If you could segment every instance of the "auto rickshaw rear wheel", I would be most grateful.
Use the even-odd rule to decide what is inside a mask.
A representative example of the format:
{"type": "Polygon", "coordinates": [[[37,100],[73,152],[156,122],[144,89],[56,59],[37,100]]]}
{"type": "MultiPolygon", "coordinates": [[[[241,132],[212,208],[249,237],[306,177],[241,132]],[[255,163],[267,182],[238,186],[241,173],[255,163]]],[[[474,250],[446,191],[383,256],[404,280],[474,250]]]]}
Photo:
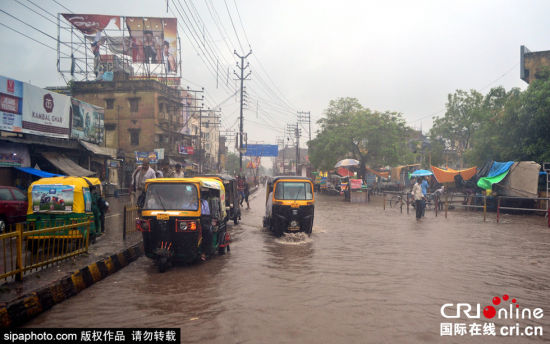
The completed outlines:
{"type": "Polygon", "coordinates": [[[168,266],[168,258],[166,257],[162,257],[158,259],[157,264],[158,270],[160,273],[164,273],[167,270],[168,266]]]}

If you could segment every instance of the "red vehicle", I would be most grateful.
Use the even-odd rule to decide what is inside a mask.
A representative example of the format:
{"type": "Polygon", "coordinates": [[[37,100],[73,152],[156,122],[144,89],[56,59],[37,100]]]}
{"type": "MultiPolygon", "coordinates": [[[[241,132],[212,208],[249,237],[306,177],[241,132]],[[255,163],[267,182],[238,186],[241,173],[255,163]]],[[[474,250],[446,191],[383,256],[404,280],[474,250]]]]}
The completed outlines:
{"type": "Polygon", "coordinates": [[[26,220],[27,205],[27,195],[15,187],[5,186],[0,186],[0,233],[5,231],[6,224],[10,224],[18,222],[22,222],[26,220]]]}

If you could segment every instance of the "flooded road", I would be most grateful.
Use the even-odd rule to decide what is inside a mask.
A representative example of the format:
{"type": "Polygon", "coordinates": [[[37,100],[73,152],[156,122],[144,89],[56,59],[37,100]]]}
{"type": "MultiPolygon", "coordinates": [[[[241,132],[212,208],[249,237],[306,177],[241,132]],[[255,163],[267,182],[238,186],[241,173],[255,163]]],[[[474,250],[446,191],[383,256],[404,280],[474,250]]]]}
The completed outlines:
{"type": "Polygon", "coordinates": [[[495,223],[493,213],[484,224],[482,214],[476,212],[450,213],[447,219],[427,210],[425,218],[417,223],[412,210],[410,216],[395,209],[383,209],[381,203],[351,204],[342,202],[340,197],[318,196],[316,203],[314,229],[311,237],[276,238],[261,227],[265,198],[263,190],[259,190],[251,202],[252,209],[244,210],[243,223],[231,227],[233,240],[230,253],[193,266],[178,266],[161,275],[149,259],[142,257],[127,267],[36,318],[28,327],[181,327],[183,343],[325,343],[504,342],[508,343],[550,341],[550,229],[544,226],[544,219],[506,216],[500,224],[495,223]],[[441,314],[442,304],[468,303],[489,306],[493,297],[505,294],[515,299],[522,308],[541,308],[548,313],[541,319],[486,319],[481,314],[481,319],[445,319],[441,314]],[[492,321],[497,325],[542,326],[543,337],[485,335],[441,336],[440,323],[463,323],[467,325],[492,321]]]}

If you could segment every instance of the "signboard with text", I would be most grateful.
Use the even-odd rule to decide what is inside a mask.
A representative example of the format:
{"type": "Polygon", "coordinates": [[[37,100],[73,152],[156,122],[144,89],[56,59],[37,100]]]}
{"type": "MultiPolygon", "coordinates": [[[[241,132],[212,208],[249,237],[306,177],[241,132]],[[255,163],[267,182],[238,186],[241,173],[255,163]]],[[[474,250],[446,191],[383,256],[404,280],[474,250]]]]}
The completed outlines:
{"type": "Polygon", "coordinates": [[[254,144],[248,144],[246,147],[246,151],[244,154],[245,156],[264,157],[277,157],[278,155],[278,146],[276,145],[254,144]]]}
{"type": "Polygon", "coordinates": [[[38,135],[62,138],[69,138],[69,130],[70,114],[71,98],[67,96],[50,91],[25,83],[23,83],[23,96],[22,132],[38,135]]]}
{"type": "Polygon", "coordinates": [[[16,132],[22,132],[22,116],[23,82],[1,76],[0,77],[0,130],[16,132]]]}

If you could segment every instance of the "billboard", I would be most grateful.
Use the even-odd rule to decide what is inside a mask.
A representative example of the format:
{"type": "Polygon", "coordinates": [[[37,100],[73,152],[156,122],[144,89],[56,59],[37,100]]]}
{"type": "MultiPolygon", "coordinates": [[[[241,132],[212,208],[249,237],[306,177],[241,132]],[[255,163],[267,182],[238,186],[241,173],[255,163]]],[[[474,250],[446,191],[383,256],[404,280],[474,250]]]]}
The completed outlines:
{"type": "Polygon", "coordinates": [[[132,61],[135,63],[160,64],[164,64],[167,73],[177,73],[177,22],[176,18],[131,17],[126,17],[125,21],[132,41],[131,51],[132,61]]]}
{"type": "Polygon", "coordinates": [[[23,108],[22,104],[23,96],[23,82],[1,76],[0,77],[0,130],[16,132],[22,132],[22,112],[23,108]]]}
{"type": "Polygon", "coordinates": [[[158,153],[156,152],[136,152],[138,151],[135,152],[136,156],[136,163],[140,166],[143,160],[143,159],[148,158],[151,165],[152,164],[156,164],[158,161],[158,153]]]}
{"type": "Polygon", "coordinates": [[[47,211],[64,211],[71,212],[73,208],[74,196],[74,186],[70,185],[34,185],[31,192],[32,198],[30,201],[32,202],[32,208],[34,212],[47,211]]]}
{"type": "Polygon", "coordinates": [[[193,146],[190,146],[178,145],[178,150],[179,154],[186,155],[192,155],[194,154],[194,150],[193,146]]]}
{"type": "Polygon", "coordinates": [[[62,138],[69,138],[70,112],[71,98],[67,96],[50,91],[25,83],[23,83],[23,96],[22,132],[38,135],[62,138]]]}
{"type": "Polygon", "coordinates": [[[112,20],[119,29],[120,27],[120,17],[118,16],[101,15],[91,14],[70,14],[64,13],[62,16],[76,28],[83,33],[88,35],[95,34],[100,32],[108,26],[112,20]]]}
{"type": "Polygon", "coordinates": [[[260,156],[268,157],[266,156],[273,157],[277,157],[278,155],[278,146],[276,145],[272,145],[252,144],[248,144],[246,147],[246,152],[243,154],[246,156],[255,156],[262,157],[260,156]]]}
{"type": "Polygon", "coordinates": [[[73,98],[71,100],[72,106],[71,129],[71,137],[98,144],[102,143],[104,139],[104,110],[101,108],[73,98]]]}

